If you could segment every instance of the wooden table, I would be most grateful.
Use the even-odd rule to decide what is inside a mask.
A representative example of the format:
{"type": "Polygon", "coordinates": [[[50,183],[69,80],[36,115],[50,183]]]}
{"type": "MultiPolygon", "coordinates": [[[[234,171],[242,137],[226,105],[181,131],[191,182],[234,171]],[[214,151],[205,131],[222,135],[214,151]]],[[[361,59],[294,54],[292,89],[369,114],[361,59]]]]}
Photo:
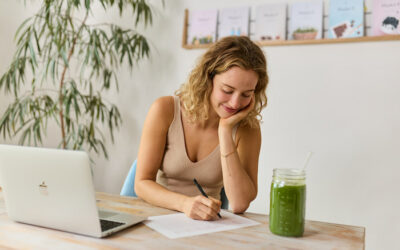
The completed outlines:
{"type": "MultiPolygon", "coordinates": [[[[365,228],[353,226],[335,224],[313,221],[306,221],[304,237],[298,238],[281,237],[272,234],[268,228],[268,216],[246,212],[243,216],[262,223],[260,225],[228,231],[177,239],[169,239],[141,223],[104,239],[99,239],[18,223],[11,221],[7,216],[1,191],[0,193],[0,248],[33,249],[149,249],[237,249],[326,249],[364,249],[365,241],[365,228]]],[[[97,193],[96,197],[99,206],[144,216],[150,216],[174,213],[172,211],[150,205],[139,199],[103,193],[97,193]]]]}

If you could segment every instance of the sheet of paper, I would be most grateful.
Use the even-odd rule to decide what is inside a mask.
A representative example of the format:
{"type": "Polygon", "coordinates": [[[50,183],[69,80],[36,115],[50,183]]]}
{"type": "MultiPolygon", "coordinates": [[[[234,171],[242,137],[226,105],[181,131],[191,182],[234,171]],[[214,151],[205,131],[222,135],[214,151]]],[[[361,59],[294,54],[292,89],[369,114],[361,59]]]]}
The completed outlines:
{"type": "Polygon", "coordinates": [[[221,209],[221,213],[222,218],[214,221],[207,221],[193,220],[188,217],[183,213],[179,213],[167,215],[149,217],[147,221],[144,222],[147,226],[153,229],[167,237],[173,239],[216,232],[230,230],[244,227],[253,226],[261,223],[230,213],[221,209]]]}

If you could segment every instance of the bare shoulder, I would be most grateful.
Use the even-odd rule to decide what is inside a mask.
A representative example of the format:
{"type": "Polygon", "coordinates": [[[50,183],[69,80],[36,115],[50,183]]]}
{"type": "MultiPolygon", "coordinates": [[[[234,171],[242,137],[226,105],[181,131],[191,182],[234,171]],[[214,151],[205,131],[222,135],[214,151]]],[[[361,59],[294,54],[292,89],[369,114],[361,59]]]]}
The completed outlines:
{"type": "Polygon", "coordinates": [[[154,109],[156,109],[158,111],[167,112],[169,113],[174,112],[174,97],[172,96],[162,96],[164,97],[160,97],[154,101],[151,108],[154,109]]]}
{"type": "Polygon", "coordinates": [[[174,97],[172,96],[164,96],[155,100],[151,106],[149,112],[148,116],[152,117],[156,120],[165,124],[169,125],[172,121],[174,117],[174,97]]]}
{"type": "Polygon", "coordinates": [[[248,142],[259,143],[261,140],[261,133],[260,126],[258,123],[257,125],[252,127],[244,125],[239,125],[237,133],[237,144],[241,142],[248,142]]]}

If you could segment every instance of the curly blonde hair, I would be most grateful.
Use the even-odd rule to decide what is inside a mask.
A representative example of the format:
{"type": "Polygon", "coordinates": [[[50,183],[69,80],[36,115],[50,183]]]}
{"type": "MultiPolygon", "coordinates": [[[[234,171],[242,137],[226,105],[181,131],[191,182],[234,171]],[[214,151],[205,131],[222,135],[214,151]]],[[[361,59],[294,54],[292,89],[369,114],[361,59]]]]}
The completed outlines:
{"type": "Polygon", "coordinates": [[[213,88],[213,79],[215,75],[225,72],[231,68],[237,66],[246,70],[252,70],[256,72],[258,76],[258,81],[254,92],[255,102],[255,107],[242,122],[243,125],[248,125],[253,128],[258,125],[262,118],[261,114],[261,110],[266,107],[267,103],[266,88],[268,84],[267,63],[263,51],[247,37],[241,36],[231,36],[224,38],[213,44],[201,58],[190,74],[187,82],[182,85],[175,93],[180,99],[183,105],[185,112],[192,122],[203,122],[209,119],[208,113],[210,106],[210,102],[209,98],[213,88]]]}

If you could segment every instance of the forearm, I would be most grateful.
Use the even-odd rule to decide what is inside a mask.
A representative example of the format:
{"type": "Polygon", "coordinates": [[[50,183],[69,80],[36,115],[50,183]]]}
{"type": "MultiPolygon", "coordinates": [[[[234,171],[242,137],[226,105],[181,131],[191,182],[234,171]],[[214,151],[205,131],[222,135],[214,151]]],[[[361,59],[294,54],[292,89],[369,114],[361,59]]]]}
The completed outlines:
{"type": "Polygon", "coordinates": [[[138,196],[147,202],[153,205],[177,211],[183,212],[183,205],[185,200],[187,196],[177,193],[173,192],[169,190],[152,180],[140,180],[135,183],[135,190],[138,196]]]}
{"type": "Polygon", "coordinates": [[[251,201],[256,197],[257,193],[257,188],[252,180],[243,167],[238,154],[234,141],[232,137],[232,133],[230,129],[219,129],[219,135],[221,156],[221,160],[223,176],[223,180],[226,193],[230,203],[230,205],[234,212],[240,213],[245,211],[248,207],[251,201]]]}

